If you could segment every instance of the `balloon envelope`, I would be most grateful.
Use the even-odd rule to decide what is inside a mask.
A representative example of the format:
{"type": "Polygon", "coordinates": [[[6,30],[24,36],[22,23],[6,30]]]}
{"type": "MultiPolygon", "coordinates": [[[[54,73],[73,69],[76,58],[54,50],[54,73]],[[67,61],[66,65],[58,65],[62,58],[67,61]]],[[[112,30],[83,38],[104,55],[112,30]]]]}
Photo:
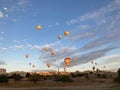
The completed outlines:
{"type": "Polygon", "coordinates": [[[64,33],[65,36],[68,36],[69,34],[68,30],[67,32],[66,30],[64,33]]]}
{"type": "Polygon", "coordinates": [[[36,65],[32,65],[33,69],[35,66],[36,65]]]}
{"type": "Polygon", "coordinates": [[[55,53],[54,49],[53,51],[52,49],[51,54],[54,55],[55,53]]]}
{"type": "Polygon", "coordinates": [[[39,24],[37,27],[37,30],[40,30],[41,28],[41,26],[39,24]]]}
{"type": "Polygon", "coordinates": [[[71,58],[65,58],[64,61],[64,62],[68,67],[71,63],[71,58]]]}
{"type": "Polygon", "coordinates": [[[49,47],[46,47],[45,50],[47,53],[49,51],[49,47]]]}
{"type": "Polygon", "coordinates": [[[47,64],[48,68],[50,68],[50,64],[48,62],[47,64]]]}
{"type": "Polygon", "coordinates": [[[25,57],[28,58],[29,56],[29,54],[25,54],[25,57]]]}
{"type": "Polygon", "coordinates": [[[62,39],[62,36],[60,35],[58,35],[58,39],[62,39]]]}

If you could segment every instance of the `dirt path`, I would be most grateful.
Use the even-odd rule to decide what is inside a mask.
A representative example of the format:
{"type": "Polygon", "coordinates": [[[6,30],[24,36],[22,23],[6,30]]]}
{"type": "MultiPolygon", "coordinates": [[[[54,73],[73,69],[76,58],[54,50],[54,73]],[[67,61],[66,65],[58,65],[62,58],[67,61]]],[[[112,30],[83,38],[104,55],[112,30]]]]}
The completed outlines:
{"type": "MultiPolygon", "coordinates": [[[[0,90],[106,90],[106,87],[89,87],[91,86],[87,87],[83,86],[77,87],[79,86],[75,87],[77,86],[73,86],[71,87],[39,87],[25,88],[0,88],[0,90]]],[[[107,90],[108,90],[108,89],[107,88],[107,90]]]]}

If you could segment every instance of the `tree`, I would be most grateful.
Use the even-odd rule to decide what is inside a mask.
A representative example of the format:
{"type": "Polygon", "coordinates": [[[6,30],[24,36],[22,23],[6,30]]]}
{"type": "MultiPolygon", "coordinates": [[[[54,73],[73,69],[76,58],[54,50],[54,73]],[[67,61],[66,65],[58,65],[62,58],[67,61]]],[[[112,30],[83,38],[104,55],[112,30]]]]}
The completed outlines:
{"type": "Polygon", "coordinates": [[[120,67],[117,72],[118,75],[117,76],[113,81],[114,82],[118,85],[120,84],[120,67]]]}
{"type": "Polygon", "coordinates": [[[31,81],[35,84],[36,83],[42,79],[42,77],[38,74],[34,74],[30,76],[29,79],[31,81]]]}
{"type": "Polygon", "coordinates": [[[25,77],[28,78],[32,75],[30,73],[26,73],[25,77]]]}
{"type": "Polygon", "coordinates": [[[19,74],[13,74],[12,77],[15,81],[20,81],[23,77],[19,74]]]}
{"type": "Polygon", "coordinates": [[[8,83],[9,79],[6,75],[2,74],[0,76],[0,83],[3,84],[4,83],[8,83]]]}
{"type": "Polygon", "coordinates": [[[73,81],[71,77],[68,75],[58,75],[55,79],[55,81],[68,82],[72,82],[73,81]]]}
{"type": "Polygon", "coordinates": [[[117,72],[117,73],[120,77],[120,67],[117,72]]]}

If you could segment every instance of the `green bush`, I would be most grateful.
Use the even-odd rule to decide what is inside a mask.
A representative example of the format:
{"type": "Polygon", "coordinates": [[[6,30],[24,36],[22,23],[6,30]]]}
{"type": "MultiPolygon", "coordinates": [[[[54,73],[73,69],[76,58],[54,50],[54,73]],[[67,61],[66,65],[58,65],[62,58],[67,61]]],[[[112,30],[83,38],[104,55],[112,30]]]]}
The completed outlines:
{"type": "Polygon", "coordinates": [[[56,77],[55,80],[55,81],[59,82],[57,81],[66,82],[72,82],[73,81],[71,77],[68,75],[60,75],[56,77]]]}
{"type": "Polygon", "coordinates": [[[89,79],[89,74],[87,74],[84,76],[88,81],[89,79]]]}
{"type": "Polygon", "coordinates": [[[24,78],[19,74],[14,74],[11,76],[13,80],[14,79],[15,81],[19,81],[24,78]]]}
{"type": "Polygon", "coordinates": [[[0,77],[0,81],[1,85],[3,83],[8,83],[9,79],[6,75],[1,74],[0,77]]]}
{"type": "Polygon", "coordinates": [[[81,77],[86,75],[86,73],[82,73],[78,72],[76,73],[71,73],[71,75],[73,78],[77,77],[81,77]]]}
{"type": "Polygon", "coordinates": [[[107,78],[107,75],[106,74],[97,74],[97,78],[105,78],[103,79],[107,78]]]}
{"type": "Polygon", "coordinates": [[[30,73],[26,73],[25,77],[28,78],[32,75],[30,73]]]}
{"type": "Polygon", "coordinates": [[[30,76],[29,79],[31,81],[34,83],[38,82],[38,81],[42,80],[42,79],[41,75],[37,74],[34,74],[30,76]]]}
{"type": "Polygon", "coordinates": [[[119,86],[120,82],[120,67],[117,72],[118,76],[117,74],[117,77],[113,79],[113,82],[117,83],[119,86]]]}

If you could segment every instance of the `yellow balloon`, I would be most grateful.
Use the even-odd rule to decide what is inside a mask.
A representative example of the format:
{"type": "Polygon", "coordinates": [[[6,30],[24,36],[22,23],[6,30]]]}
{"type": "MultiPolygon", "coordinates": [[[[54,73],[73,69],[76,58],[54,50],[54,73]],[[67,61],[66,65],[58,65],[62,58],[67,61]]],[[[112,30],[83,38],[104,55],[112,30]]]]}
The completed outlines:
{"type": "Polygon", "coordinates": [[[39,24],[37,27],[37,30],[40,30],[41,28],[41,26],[39,24]]]}
{"type": "Polygon", "coordinates": [[[64,34],[66,36],[68,36],[70,33],[67,31],[65,31],[64,34]]]}

